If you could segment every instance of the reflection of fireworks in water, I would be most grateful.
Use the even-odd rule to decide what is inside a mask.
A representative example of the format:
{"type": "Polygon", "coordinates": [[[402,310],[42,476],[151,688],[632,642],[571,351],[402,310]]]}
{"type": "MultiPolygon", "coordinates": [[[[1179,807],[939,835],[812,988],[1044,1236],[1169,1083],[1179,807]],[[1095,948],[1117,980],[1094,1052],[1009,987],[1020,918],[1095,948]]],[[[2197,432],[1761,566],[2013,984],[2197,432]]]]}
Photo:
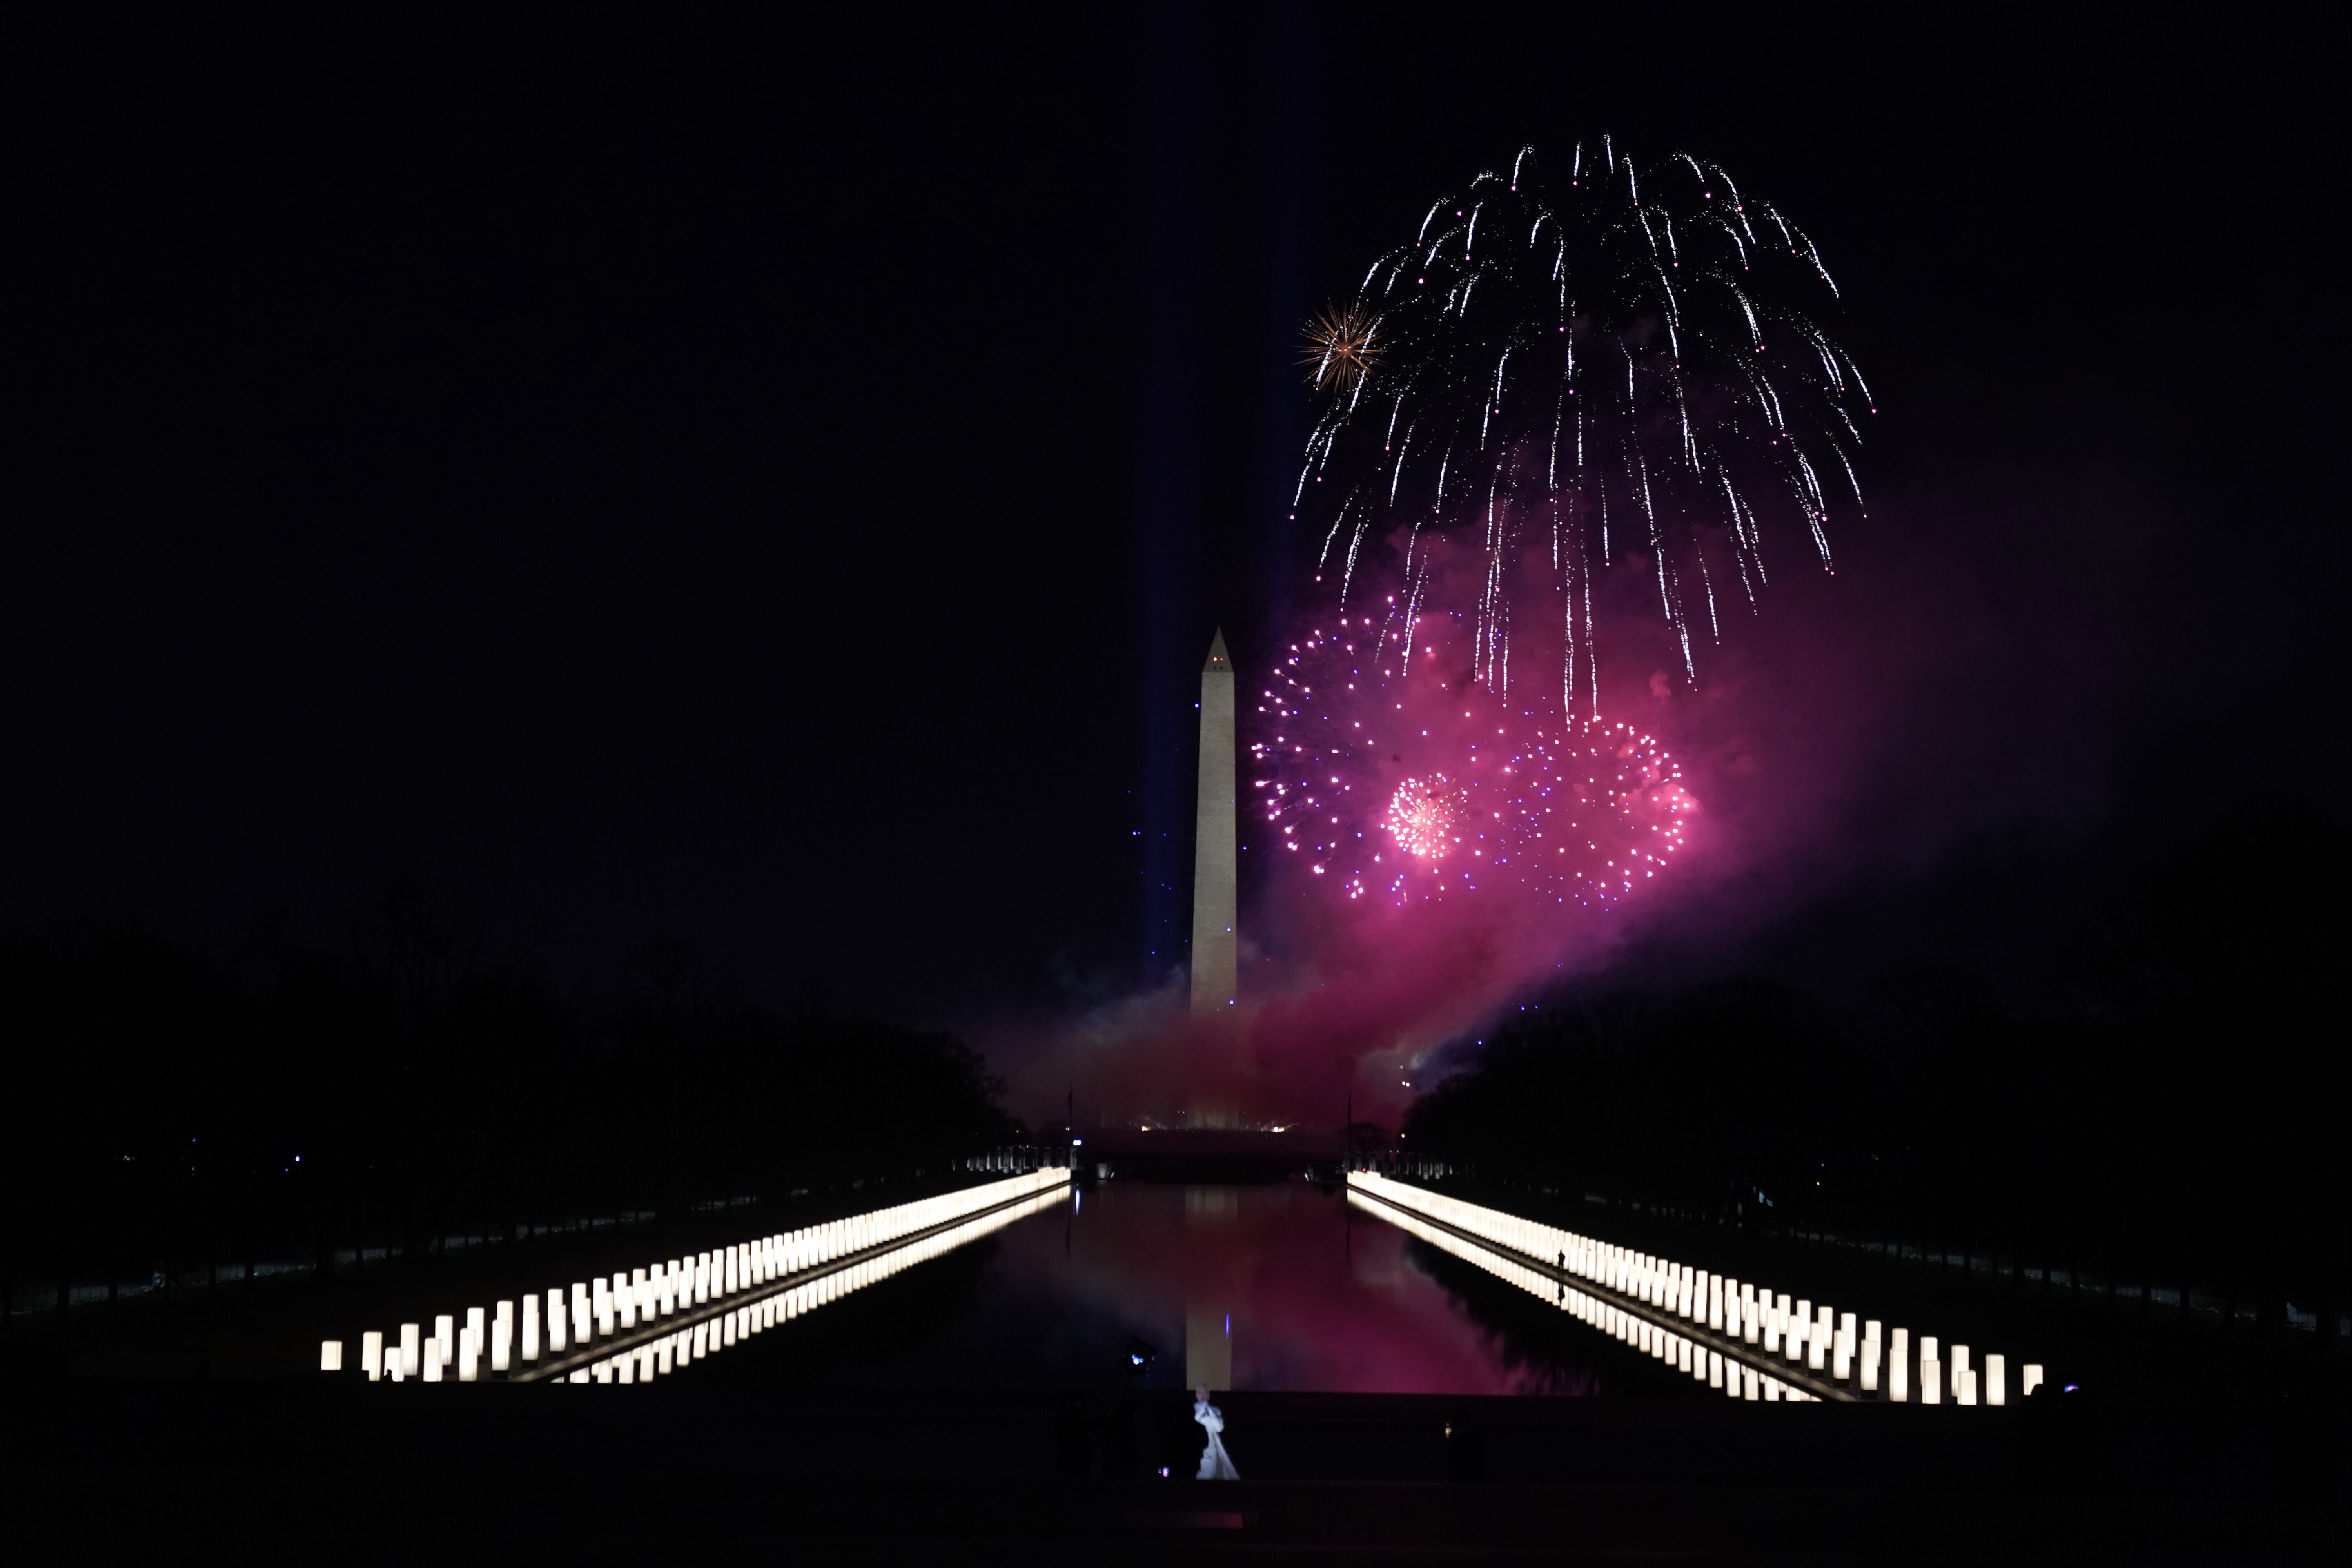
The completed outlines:
{"type": "Polygon", "coordinates": [[[1613,907],[1659,873],[1685,842],[1685,825],[1697,809],[1671,758],[1654,740],[1623,724],[1540,718],[1530,710],[1423,681],[1422,694],[1362,678],[1376,632],[1370,617],[1329,634],[1315,631],[1295,647],[1260,696],[1267,739],[1255,744],[1257,815],[1286,854],[1298,856],[1311,875],[1333,878],[1351,900],[1377,895],[1401,905],[1501,888],[1594,909],[1613,907]],[[1420,758],[1463,758],[1454,772],[1416,767],[1420,758]],[[1405,721],[1368,725],[1358,711],[1405,721]]]}

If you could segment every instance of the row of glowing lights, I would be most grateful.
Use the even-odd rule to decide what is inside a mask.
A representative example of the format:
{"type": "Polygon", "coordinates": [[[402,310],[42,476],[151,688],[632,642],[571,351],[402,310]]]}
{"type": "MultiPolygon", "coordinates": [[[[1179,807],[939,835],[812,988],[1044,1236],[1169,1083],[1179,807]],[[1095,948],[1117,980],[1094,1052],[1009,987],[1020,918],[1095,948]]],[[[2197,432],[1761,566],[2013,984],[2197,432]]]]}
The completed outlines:
{"type": "MultiPolygon", "coordinates": [[[[1363,1172],[1350,1172],[1348,1182],[1410,1215],[1415,1212],[1523,1257],[1557,1259],[1564,1270],[1721,1337],[1714,1348],[1571,1288],[1559,1297],[1562,1309],[1734,1398],[1814,1401],[1819,1397],[1782,1383],[1736,1355],[1727,1362],[1718,1346],[1726,1339],[1847,1384],[1857,1381],[1863,1394],[1878,1394],[1884,1371],[1886,1397],[1893,1403],[1911,1403],[1913,1385],[1908,1329],[1896,1328],[1882,1342],[1880,1320],[1867,1320],[1857,1333],[1856,1314],[1774,1294],[1754,1286],[1363,1172]]],[[[1971,1366],[1971,1347],[1954,1344],[1948,1360],[1939,1354],[1937,1338],[1921,1336],[1917,1362],[1917,1403],[2001,1405],[2008,1402],[2006,1357],[1989,1353],[1980,1369],[1971,1366]]],[[[1539,1297],[1560,1289],[1554,1278],[1500,1254],[1468,1245],[1449,1231],[1418,1226],[1407,1218],[1404,1227],[1539,1297]]],[[[2042,1367],[2031,1362],[2021,1368],[2020,1398],[2042,1383],[2042,1367]]]]}
{"type": "MultiPolygon", "coordinates": [[[[572,1285],[568,1304],[562,1287],[546,1291],[544,1352],[557,1357],[587,1349],[599,1340],[649,1331],[664,1318],[691,1312],[739,1293],[766,1289],[769,1293],[733,1310],[703,1317],[569,1373],[571,1384],[650,1381],[970,1240],[1066,1194],[1068,1171],[1047,1169],[875,1212],[572,1285]],[[1024,1194],[1036,1194],[1028,1202],[790,1288],[775,1289],[793,1276],[996,1205],[1014,1203],[1024,1194]]],[[[368,1381],[473,1382],[530,1370],[542,1356],[541,1300],[499,1300],[494,1317],[480,1307],[436,1317],[431,1336],[417,1323],[404,1324],[391,1341],[379,1330],[362,1335],[360,1370],[368,1381]]],[[[343,1341],[321,1342],[321,1370],[341,1372],[343,1341]]]]}

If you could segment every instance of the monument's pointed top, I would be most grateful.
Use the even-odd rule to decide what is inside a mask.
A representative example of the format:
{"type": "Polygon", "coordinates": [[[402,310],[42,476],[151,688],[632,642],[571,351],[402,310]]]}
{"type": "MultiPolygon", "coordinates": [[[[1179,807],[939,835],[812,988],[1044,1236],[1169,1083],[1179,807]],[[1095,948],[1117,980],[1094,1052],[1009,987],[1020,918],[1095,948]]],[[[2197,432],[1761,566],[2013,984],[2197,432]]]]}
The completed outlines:
{"type": "Polygon", "coordinates": [[[1221,671],[1230,672],[1232,668],[1225,643],[1222,634],[1222,628],[1218,627],[1213,634],[1206,662],[1203,668],[1203,673],[1221,671]]]}

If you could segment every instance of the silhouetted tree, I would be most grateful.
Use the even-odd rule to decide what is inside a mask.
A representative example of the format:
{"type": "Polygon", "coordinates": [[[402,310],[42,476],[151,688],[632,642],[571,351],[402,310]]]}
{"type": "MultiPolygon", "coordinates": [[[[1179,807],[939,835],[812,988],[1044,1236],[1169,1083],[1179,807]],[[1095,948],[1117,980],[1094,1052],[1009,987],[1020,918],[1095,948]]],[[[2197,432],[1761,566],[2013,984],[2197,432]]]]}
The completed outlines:
{"type": "Polygon", "coordinates": [[[9,1197],[0,1247],[11,1277],[125,1278],[296,1249],[324,1263],[331,1240],[394,1240],[413,1257],[462,1221],[489,1225],[620,1205],[675,1207],[708,1197],[776,1196],[797,1188],[940,1168],[1013,1132],[983,1059],[954,1037],[800,1007],[777,1015],[744,1002],[728,977],[674,942],[649,949],[632,981],[604,1005],[560,1002],[523,961],[494,955],[480,931],[466,934],[431,888],[395,873],[330,945],[296,942],[280,917],[262,921],[224,964],[135,930],[71,931],[0,939],[0,1026],[9,1042],[10,1093],[0,1097],[0,1147],[9,1197]]]}
{"type": "Polygon", "coordinates": [[[1410,1146],[1493,1178],[1685,1207],[1723,1219],[1777,1226],[1826,1223],[1968,1249],[2076,1262],[2156,1284],[2242,1282],[2271,1325],[2289,1300],[2332,1321],[2343,1302],[2349,1172],[2338,1151],[2339,1096],[2330,1090],[2341,1034],[2347,838],[2328,825],[2284,818],[2254,821],[2153,859],[2097,901],[2053,952],[2032,994],[2006,1004],[1981,977],[1944,966],[1892,974],[1851,1015],[1832,1018],[1765,981],[1722,983],[1679,994],[1625,995],[1512,1016],[1467,1069],[1421,1098],[1404,1127],[1410,1146]]]}

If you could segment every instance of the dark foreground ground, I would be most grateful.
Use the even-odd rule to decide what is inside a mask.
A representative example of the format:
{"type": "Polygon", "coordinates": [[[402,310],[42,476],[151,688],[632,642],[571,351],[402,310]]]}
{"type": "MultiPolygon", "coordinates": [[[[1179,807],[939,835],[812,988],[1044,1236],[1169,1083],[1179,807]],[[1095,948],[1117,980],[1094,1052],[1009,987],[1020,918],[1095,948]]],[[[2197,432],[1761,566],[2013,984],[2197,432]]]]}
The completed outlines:
{"type": "Polygon", "coordinates": [[[1198,1440],[1180,1395],[742,1386],[717,1377],[641,1387],[82,1381],[0,1388],[0,1461],[10,1499],[10,1539],[99,1560],[231,1543],[257,1552],[374,1562],[496,1553],[515,1562],[672,1555],[698,1542],[752,1549],[761,1561],[1154,1563],[1216,1558],[1266,1563],[1572,1561],[2341,1562],[2347,1539],[2342,1453],[2309,1465],[2310,1435],[2239,1420],[2039,1404],[2005,1411],[1653,1401],[1231,1394],[1223,1398],[1240,1483],[1182,1480],[1198,1440]]]}

